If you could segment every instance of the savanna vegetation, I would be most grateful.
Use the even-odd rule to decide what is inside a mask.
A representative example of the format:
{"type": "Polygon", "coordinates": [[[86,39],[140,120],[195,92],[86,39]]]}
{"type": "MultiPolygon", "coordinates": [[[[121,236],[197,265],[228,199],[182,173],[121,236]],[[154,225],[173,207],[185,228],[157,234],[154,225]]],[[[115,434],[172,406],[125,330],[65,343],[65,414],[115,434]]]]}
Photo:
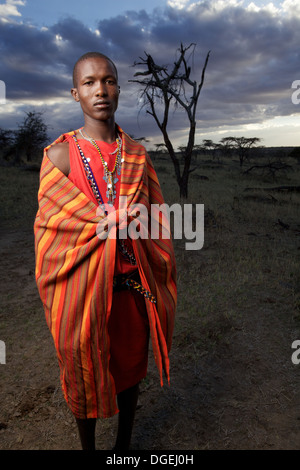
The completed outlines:
{"type": "MultiPolygon", "coordinates": [[[[158,375],[150,352],[149,374],[142,384],[132,444],[133,449],[296,449],[299,445],[299,365],[292,363],[292,342],[300,338],[300,317],[299,222],[300,196],[298,186],[300,173],[299,154],[295,149],[256,149],[241,166],[237,152],[218,153],[206,147],[193,156],[188,198],[180,200],[172,163],[165,153],[152,153],[153,160],[167,204],[205,204],[204,246],[200,251],[185,250],[185,240],[174,240],[178,272],[178,304],[171,360],[171,386],[160,387],[158,375]],[[268,165],[280,161],[286,166],[273,171],[268,165]]],[[[1,264],[0,339],[6,343],[6,365],[1,365],[0,412],[0,449],[80,449],[75,422],[63,399],[59,382],[59,372],[51,337],[47,328],[34,280],[34,254],[32,226],[37,207],[38,173],[21,167],[5,166],[0,171],[1,230],[0,235],[1,264]]],[[[114,418],[97,423],[97,449],[108,449],[112,447],[117,424],[114,418]]]]}

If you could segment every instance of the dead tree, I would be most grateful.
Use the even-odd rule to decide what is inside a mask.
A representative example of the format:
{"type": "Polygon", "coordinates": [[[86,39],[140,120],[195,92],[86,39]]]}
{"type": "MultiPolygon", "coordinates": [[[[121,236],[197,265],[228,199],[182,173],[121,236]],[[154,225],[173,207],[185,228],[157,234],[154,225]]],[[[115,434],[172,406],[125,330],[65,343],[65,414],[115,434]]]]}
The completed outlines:
{"type": "Polygon", "coordinates": [[[190,171],[191,160],[195,140],[196,120],[196,109],[201,90],[203,86],[206,68],[208,63],[210,52],[208,52],[203,68],[200,82],[191,79],[191,68],[188,64],[187,52],[191,50],[193,55],[196,45],[193,43],[186,47],[181,44],[178,50],[179,56],[169,71],[169,66],[161,66],[155,63],[151,55],[145,52],[145,58],[140,58],[141,62],[135,62],[134,66],[146,66],[146,71],[135,73],[134,77],[140,77],[134,80],[128,80],[131,82],[137,83],[143,86],[142,97],[144,101],[144,106],[148,107],[147,111],[154,119],[163,136],[166,147],[174,165],[175,173],[180,190],[180,196],[187,198],[188,194],[188,182],[190,171]],[[187,143],[183,156],[183,169],[176,154],[167,129],[171,104],[184,109],[189,120],[190,126],[187,143]],[[163,110],[161,118],[159,116],[159,107],[162,102],[163,110]],[[191,96],[186,92],[187,86],[191,92],[191,96]]]}

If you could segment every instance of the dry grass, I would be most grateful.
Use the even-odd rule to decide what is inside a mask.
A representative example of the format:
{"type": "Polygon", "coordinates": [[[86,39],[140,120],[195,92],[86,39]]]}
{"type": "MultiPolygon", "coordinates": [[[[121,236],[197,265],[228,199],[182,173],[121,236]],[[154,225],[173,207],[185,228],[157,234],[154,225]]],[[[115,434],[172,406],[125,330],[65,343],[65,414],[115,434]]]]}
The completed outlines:
{"type": "MultiPolygon", "coordinates": [[[[280,286],[291,285],[291,292],[297,290],[297,281],[299,260],[300,206],[300,193],[272,193],[273,198],[266,199],[266,191],[250,191],[252,198],[248,198],[249,191],[245,192],[245,188],[254,187],[273,187],[275,181],[241,174],[239,167],[235,162],[227,161],[222,168],[213,169],[213,160],[210,165],[199,165],[198,170],[191,175],[188,201],[181,201],[196,204],[204,204],[206,216],[205,221],[205,241],[203,249],[197,252],[184,250],[184,242],[175,241],[179,272],[179,288],[189,295],[179,296],[179,302],[183,302],[182,311],[198,310],[205,317],[203,312],[216,310],[215,303],[219,301],[218,309],[238,313],[242,302],[251,295],[251,290],[261,287],[265,290],[269,287],[280,291],[280,286]],[[290,227],[286,230],[279,224],[278,219],[290,227]],[[197,179],[198,174],[208,176],[208,180],[197,179]],[[201,309],[201,298],[203,305],[201,309]]],[[[163,174],[159,176],[166,199],[171,202],[178,201],[178,189],[170,177],[163,174]]],[[[299,179],[300,165],[294,165],[294,172],[280,179],[279,185],[295,185],[299,179]]],[[[171,163],[169,166],[169,176],[172,171],[171,163]]]]}
{"type": "MultiPolygon", "coordinates": [[[[221,163],[198,160],[198,170],[191,174],[189,200],[180,202],[171,162],[158,159],[154,162],[167,203],[205,204],[205,246],[199,251],[185,251],[185,240],[174,240],[178,274],[178,304],[171,360],[171,387],[160,388],[155,366],[150,356],[148,375],[142,386],[132,447],[140,449],[290,449],[299,446],[299,367],[291,363],[291,343],[300,336],[299,193],[282,194],[260,190],[244,191],[247,187],[264,188],[279,185],[295,185],[299,179],[300,167],[291,161],[294,170],[273,180],[265,177],[241,174],[238,163],[228,160],[221,163]],[[289,225],[285,229],[277,220],[289,225]],[[201,174],[207,176],[208,180],[200,179],[201,174]]],[[[2,367],[0,430],[2,449],[55,449],[80,448],[74,421],[62,398],[58,377],[58,368],[51,338],[45,323],[34,281],[34,261],[32,227],[37,204],[38,173],[1,167],[0,182],[1,222],[0,256],[1,262],[0,337],[7,345],[7,365],[2,367]]],[[[116,418],[99,424],[96,446],[105,449],[112,445],[116,427],[116,418]]]]}

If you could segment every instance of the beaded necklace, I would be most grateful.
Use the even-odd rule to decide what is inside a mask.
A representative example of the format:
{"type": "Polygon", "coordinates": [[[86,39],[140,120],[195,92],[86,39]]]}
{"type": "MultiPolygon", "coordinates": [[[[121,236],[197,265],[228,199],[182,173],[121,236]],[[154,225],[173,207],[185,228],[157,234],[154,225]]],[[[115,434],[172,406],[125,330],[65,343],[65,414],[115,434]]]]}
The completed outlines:
{"type": "MultiPolygon", "coordinates": [[[[74,131],[74,133],[72,136],[75,142],[80,154],[83,164],[86,176],[93,192],[96,199],[99,205],[104,207],[104,202],[92,171],[89,162],[90,158],[86,158],[79,144],[76,136],[74,131]]],[[[131,265],[137,265],[136,260],[134,255],[127,247],[124,240],[118,239],[118,243],[119,249],[123,256],[129,261],[131,265]]],[[[124,159],[122,159],[121,162],[122,163],[124,159]]],[[[107,216],[107,211],[105,211],[105,212],[107,216]]],[[[84,137],[86,141],[86,138],[84,137]]]]}
{"type": "Polygon", "coordinates": [[[95,140],[87,135],[87,137],[84,136],[82,131],[83,129],[82,127],[79,131],[83,138],[91,143],[97,151],[100,157],[104,170],[104,174],[103,178],[107,185],[106,197],[107,197],[109,206],[112,206],[116,197],[115,185],[119,180],[115,174],[115,171],[120,177],[121,171],[121,164],[125,160],[121,158],[121,153],[122,141],[118,135],[116,139],[117,146],[117,150],[111,154],[117,153],[114,166],[112,171],[109,170],[107,162],[103,158],[101,151],[95,140]]]}
{"type": "Polygon", "coordinates": [[[80,154],[83,164],[86,176],[93,192],[97,201],[99,205],[104,205],[104,203],[99,189],[88,161],[79,145],[78,141],[76,137],[75,132],[72,136],[75,142],[80,154]]]}

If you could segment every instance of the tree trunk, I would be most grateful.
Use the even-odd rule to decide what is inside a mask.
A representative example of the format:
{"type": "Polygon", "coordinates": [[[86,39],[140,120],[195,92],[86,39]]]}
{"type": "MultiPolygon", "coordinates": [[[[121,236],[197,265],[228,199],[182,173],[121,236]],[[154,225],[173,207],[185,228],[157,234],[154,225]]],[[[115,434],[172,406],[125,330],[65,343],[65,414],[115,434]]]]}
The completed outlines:
{"type": "Polygon", "coordinates": [[[180,196],[186,199],[187,199],[188,195],[188,184],[192,154],[194,146],[195,134],[196,124],[195,120],[191,119],[190,120],[190,129],[189,134],[188,145],[187,145],[184,157],[184,166],[182,175],[179,186],[180,186],[180,196]]]}
{"type": "Polygon", "coordinates": [[[166,128],[163,128],[162,131],[165,144],[174,166],[176,179],[180,187],[181,182],[180,167],[178,159],[176,156],[173,146],[169,138],[166,128]]]}
{"type": "Polygon", "coordinates": [[[189,174],[187,173],[183,173],[182,177],[181,177],[179,185],[180,187],[180,197],[187,199],[188,195],[188,178],[189,174]]]}
{"type": "Polygon", "coordinates": [[[21,158],[21,152],[19,146],[16,146],[15,151],[13,164],[16,166],[20,164],[21,158]]]}

